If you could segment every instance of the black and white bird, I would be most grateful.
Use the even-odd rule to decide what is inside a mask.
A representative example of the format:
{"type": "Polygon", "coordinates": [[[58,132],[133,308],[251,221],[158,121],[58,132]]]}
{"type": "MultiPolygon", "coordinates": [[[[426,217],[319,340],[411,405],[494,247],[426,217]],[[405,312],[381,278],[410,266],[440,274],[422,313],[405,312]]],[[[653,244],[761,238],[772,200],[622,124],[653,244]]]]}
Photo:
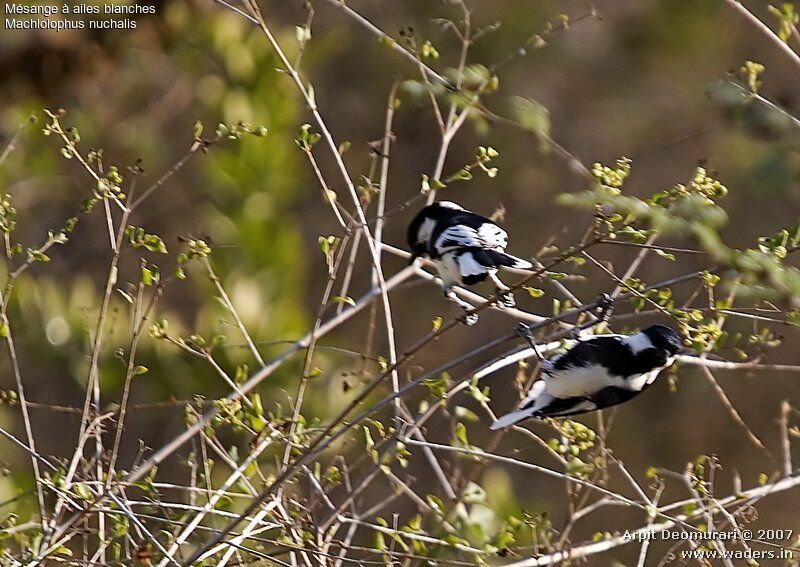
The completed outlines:
{"type": "Polygon", "coordinates": [[[673,329],[663,325],[654,325],[632,335],[598,335],[578,343],[564,353],[542,363],[542,379],[535,382],[517,410],[499,418],[489,427],[493,430],[508,427],[528,418],[565,417],[593,411],[623,403],[633,398],[652,385],[661,371],[672,364],[676,354],[682,350],[681,338],[673,329]]]}
{"type": "Polygon", "coordinates": [[[521,269],[531,269],[532,263],[504,252],[508,242],[508,233],[490,219],[467,210],[454,202],[440,201],[425,207],[417,214],[408,227],[407,237],[412,253],[411,262],[420,257],[427,256],[435,263],[441,279],[444,295],[461,306],[465,311],[465,322],[470,325],[477,322],[477,315],[470,312],[473,306],[458,298],[452,289],[454,285],[472,285],[489,278],[495,284],[498,307],[513,307],[515,302],[510,290],[496,275],[500,266],[521,269]]]}

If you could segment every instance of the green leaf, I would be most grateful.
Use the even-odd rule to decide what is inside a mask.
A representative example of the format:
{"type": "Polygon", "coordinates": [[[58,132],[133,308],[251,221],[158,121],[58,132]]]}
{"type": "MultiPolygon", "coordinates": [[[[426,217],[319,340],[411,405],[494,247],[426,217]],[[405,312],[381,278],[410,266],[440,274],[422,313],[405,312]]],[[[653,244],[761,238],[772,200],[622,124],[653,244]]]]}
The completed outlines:
{"type": "Polygon", "coordinates": [[[244,382],[247,378],[249,369],[247,364],[241,364],[237,366],[235,373],[234,380],[235,383],[240,384],[244,382]]]}
{"type": "Polygon", "coordinates": [[[87,486],[83,483],[78,482],[73,485],[73,491],[77,496],[83,500],[88,501],[92,500],[93,496],[91,492],[87,486]]]}
{"type": "Polygon", "coordinates": [[[144,374],[148,372],[148,368],[144,366],[140,365],[137,365],[133,370],[133,375],[136,376],[144,374]]]}
{"type": "Polygon", "coordinates": [[[447,373],[443,373],[437,378],[432,378],[424,380],[422,384],[427,387],[433,396],[439,399],[444,399],[446,396],[449,379],[449,375],[447,373]]]}
{"type": "Polygon", "coordinates": [[[28,260],[31,262],[49,262],[50,260],[49,256],[48,256],[39,250],[28,249],[28,260]]]}
{"type": "Polygon", "coordinates": [[[464,447],[468,447],[469,445],[466,426],[462,422],[457,422],[455,428],[455,436],[457,441],[464,447]]]}
{"type": "Polygon", "coordinates": [[[517,120],[522,127],[536,135],[540,142],[543,148],[547,148],[549,144],[551,125],[549,110],[541,104],[534,100],[521,97],[515,97],[512,101],[513,106],[513,110],[517,120]]]}
{"type": "Polygon", "coordinates": [[[544,296],[545,292],[541,289],[528,286],[523,286],[525,290],[529,293],[530,297],[534,298],[538,298],[544,296]]]}
{"type": "MultiPolygon", "coordinates": [[[[363,429],[365,438],[365,448],[367,453],[372,453],[375,443],[372,437],[369,427],[363,425],[363,429]]],[[[374,459],[376,455],[373,455],[374,459]]]]}
{"type": "Polygon", "coordinates": [[[146,234],[142,242],[142,246],[149,251],[159,253],[166,254],[167,250],[166,246],[162,239],[158,236],[153,234],[146,234]]]}

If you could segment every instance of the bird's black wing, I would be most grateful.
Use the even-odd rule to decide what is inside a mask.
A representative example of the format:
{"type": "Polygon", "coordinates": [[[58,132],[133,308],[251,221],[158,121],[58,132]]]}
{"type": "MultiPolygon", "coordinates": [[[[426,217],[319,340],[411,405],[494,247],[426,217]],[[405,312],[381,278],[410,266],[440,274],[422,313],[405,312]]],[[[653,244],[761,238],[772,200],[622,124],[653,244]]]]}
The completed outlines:
{"type": "Polygon", "coordinates": [[[626,376],[636,372],[632,372],[634,361],[634,357],[629,347],[622,341],[620,336],[611,335],[609,336],[599,336],[578,343],[566,352],[552,360],[552,372],[562,371],[572,367],[583,367],[595,365],[603,365],[610,373],[620,376],[626,376]]]}

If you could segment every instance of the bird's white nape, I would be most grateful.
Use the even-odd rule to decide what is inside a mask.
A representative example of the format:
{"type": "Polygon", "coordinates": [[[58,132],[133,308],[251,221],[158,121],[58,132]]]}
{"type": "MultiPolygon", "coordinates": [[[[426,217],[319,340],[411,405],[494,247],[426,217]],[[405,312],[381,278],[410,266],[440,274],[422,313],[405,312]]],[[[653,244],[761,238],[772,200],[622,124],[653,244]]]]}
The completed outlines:
{"type": "Polygon", "coordinates": [[[623,342],[631,349],[631,353],[635,355],[654,346],[650,338],[642,332],[639,332],[632,335],[622,338],[623,342]]]}

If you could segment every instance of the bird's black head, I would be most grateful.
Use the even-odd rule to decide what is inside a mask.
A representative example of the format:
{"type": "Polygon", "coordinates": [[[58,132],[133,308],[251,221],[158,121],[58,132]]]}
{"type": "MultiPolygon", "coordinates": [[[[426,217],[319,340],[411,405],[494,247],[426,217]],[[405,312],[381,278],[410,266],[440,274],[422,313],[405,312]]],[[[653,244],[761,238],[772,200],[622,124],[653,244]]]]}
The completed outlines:
{"type": "Polygon", "coordinates": [[[427,214],[429,207],[426,207],[419,212],[417,214],[408,226],[408,231],[406,235],[408,242],[408,246],[411,250],[411,259],[409,260],[409,264],[421,256],[424,256],[427,248],[427,243],[420,239],[420,230],[425,220],[429,218],[427,214]]]}
{"type": "Polygon", "coordinates": [[[456,204],[451,202],[444,201],[434,203],[423,208],[412,220],[407,229],[407,242],[412,254],[410,261],[411,264],[417,257],[423,256],[427,253],[428,239],[431,235],[432,228],[426,225],[426,221],[435,223],[442,219],[446,214],[452,214],[457,211],[463,211],[463,208],[456,204]]]}
{"type": "Polygon", "coordinates": [[[671,328],[663,325],[654,325],[646,328],[642,331],[650,340],[654,347],[665,350],[671,355],[675,355],[683,349],[682,342],[678,333],[671,328]]]}

